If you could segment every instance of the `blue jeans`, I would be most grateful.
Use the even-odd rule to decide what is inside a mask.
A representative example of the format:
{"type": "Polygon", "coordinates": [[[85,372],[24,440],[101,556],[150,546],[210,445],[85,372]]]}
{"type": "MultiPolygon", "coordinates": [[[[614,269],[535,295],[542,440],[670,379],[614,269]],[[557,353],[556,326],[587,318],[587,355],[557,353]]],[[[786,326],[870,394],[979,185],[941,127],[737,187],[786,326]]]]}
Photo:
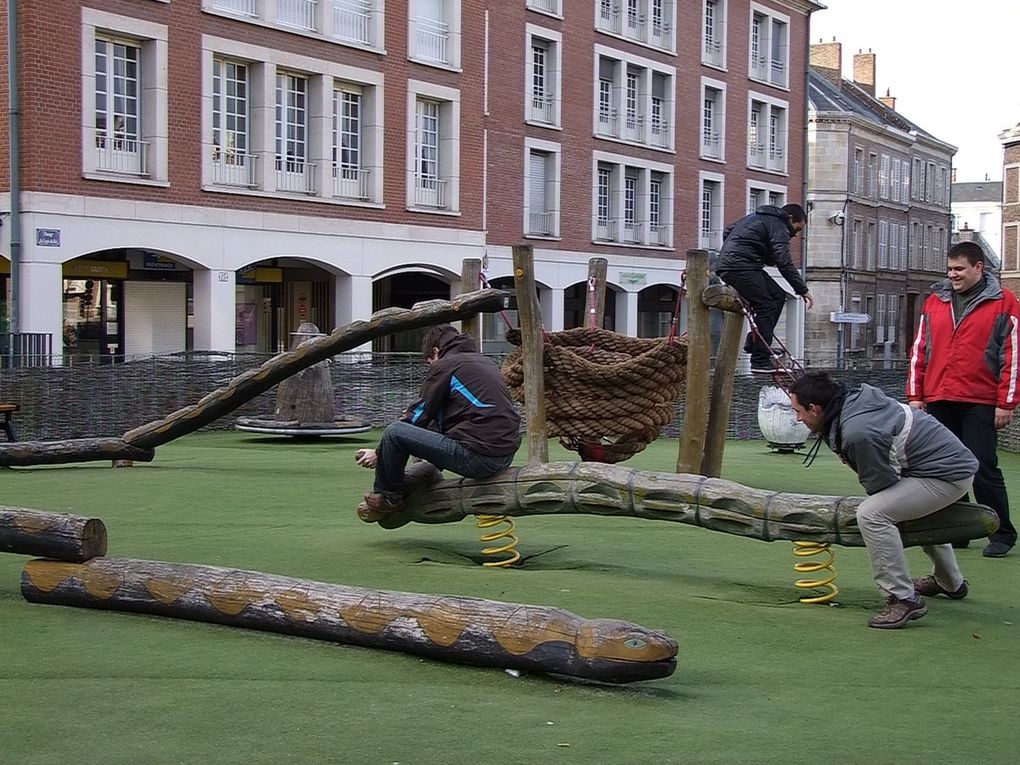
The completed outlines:
{"type": "Polygon", "coordinates": [[[513,460],[514,454],[503,456],[487,456],[473,451],[459,442],[440,433],[416,426],[399,420],[386,427],[377,449],[377,461],[375,472],[374,491],[392,501],[404,495],[404,471],[409,458],[413,456],[420,458],[443,470],[448,470],[465,477],[481,479],[489,477],[509,467],[513,460]]]}

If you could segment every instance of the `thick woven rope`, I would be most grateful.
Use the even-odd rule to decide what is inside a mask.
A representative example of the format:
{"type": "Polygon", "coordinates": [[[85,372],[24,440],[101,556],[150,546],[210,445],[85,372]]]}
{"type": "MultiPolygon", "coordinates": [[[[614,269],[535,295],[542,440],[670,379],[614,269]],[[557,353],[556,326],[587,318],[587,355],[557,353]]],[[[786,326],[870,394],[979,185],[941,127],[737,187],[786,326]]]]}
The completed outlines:
{"type": "MultiPolygon", "coordinates": [[[[686,379],[687,346],[685,338],[669,342],[665,339],[632,338],[602,329],[577,328],[547,334],[543,350],[544,377],[548,434],[559,438],[563,446],[576,451],[585,459],[613,463],[625,460],[642,450],[657,437],[662,427],[675,419],[677,401],[682,396],[686,379]]],[[[502,362],[503,375],[515,399],[524,402],[524,377],[521,351],[518,347],[502,362]]],[[[520,330],[509,330],[507,341],[520,346],[520,330]]]]}

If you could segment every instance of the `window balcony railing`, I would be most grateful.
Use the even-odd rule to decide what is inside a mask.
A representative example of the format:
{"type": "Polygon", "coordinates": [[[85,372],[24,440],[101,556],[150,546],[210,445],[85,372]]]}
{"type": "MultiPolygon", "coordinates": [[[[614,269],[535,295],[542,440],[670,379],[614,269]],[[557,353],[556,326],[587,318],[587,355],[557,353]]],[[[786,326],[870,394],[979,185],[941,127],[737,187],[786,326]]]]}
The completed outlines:
{"type": "Polygon", "coordinates": [[[354,167],[334,164],[332,169],[333,177],[333,196],[340,198],[362,200],[370,199],[369,184],[370,170],[354,167]]]}
{"type": "Polygon", "coordinates": [[[650,141],[651,145],[661,148],[668,148],[670,144],[670,129],[668,123],[653,120],[650,125],[650,141]]]}
{"type": "Polygon", "coordinates": [[[253,188],[257,185],[255,181],[255,170],[257,159],[257,155],[229,152],[215,152],[213,159],[213,182],[218,185],[237,186],[253,188]]]}
{"type": "Polygon", "coordinates": [[[414,185],[414,206],[429,207],[443,209],[447,208],[447,181],[433,176],[416,175],[414,185]]]}
{"type": "Polygon", "coordinates": [[[528,0],[527,5],[529,8],[553,14],[559,14],[559,6],[560,0],[528,0]]]}
{"type": "Polygon", "coordinates": [[[371,0],[335,0],[333,8],[333,36],[339,39],[365,44],[371,44],[371,0]]]}
{"type": "Polygon", "coordinates": [[[597,219],[595,229],[595,239],[598,241],[617,241],[618,236],[617,231],[618,225],[618,221],[614,219],[597,219]]]}
{"type": "Polygon", "coordinates": [[[716,66],[722,66],[724,63],[721,42],[713,37],[706,37],[704,41],[703,52],[703,60],[707,63],[716,66]]]}
{"type": "Polygon", "coordinates": [[[785,149],[781,146],[773,146],[769,148],[766,169],[781,171],[785,170],[785,149]]]}
{"type": "Polygon", "coordinates": [[[765,57],[753,56],[750,65],[750,77],[762,81],[767,81],[769,69],[769,62],[765,57]]]}
{"type": "Polygon", "coordinates": [[[611,111],[599,110],[596,126],[596,134],[605,137],[618,137],[618,121],[615,112],[611,111]]]}
{"type": "Polygon", "coordinates": [[[629,243],[643,243],[644,239],[643,237],[644,225],[642,222],[632,221],[625,220],[623,224],[623,241],[629,243]]]}
{"type": "Polygon", "coordinates": [[[133,139],[109,136],[100,134],[96,136],[96,169],[101,172],[117,174],[142,176],[147,175],[147,159],[149,143],[133,139]]]}
{"type": "Polygon", "coordinates": [[[713,229],[709,230],[702,230],[699,237],[701,249],[715,250],[719,248],[721,241],[721,231],[717,229],[713,229]]]}
{"type": "Polygon", "coordinates": [[[609,2],[601,2],[600,9],[597,19],[597,27],[601,30],[616,34],[621,34],[621,16],[615,3],[609,2]]]}
{"type": "Polygon", "coordinates": [[[315,16],[316,0],[277,0],[277,22],[283,25],[305,30],[315,30],[315,16]]]}
{"type": "Polygon", "coordinates": [[[648,244],[655,246],[668,246],[670,239],[670,228],[668,225],[652,223],[648,227],[648,244]]]}
{"type": "Polygon", "coordinates": [[[416,28],[415,39],[416,43],[415,50],[415,55],[417,59],[445,64],[449,63],[448,53],[449,29],[448,24],[427,18],[417,18],[415,24],[416,28]]]}
{"type": "Polygon", "coordinates": [[[554,121],[554,100],[551,94],[546,94],[534,93],[531,98],[529,114],[529,119],[551,125],[554,121]]]}
{"type": "Polygon", "coordinates": [[[623,139],[634,142],[644,142],[644,120],[639,116],[634,114],[625,116],[623,124],[623,139]]]}
{"type": "Polygon", "coordinates": [[[774,85],[785,87],[787,83],[786,68],[785,62],[773,59],[770,63],[770,68],[769,72],[770,76],[769,81],[774,85]]]}
{"type": "Polygon", "coordinates": [[[314,171],[316,166],[299,159],[286,159],[278,156],[276,160],[277,190],[281,191],[314,194],[316,190],[315,185],[314,171]]]}
{"type": "Polygon", "coordinates": [[[213,8],[238,14],[253,17],[257,17],[256,0],[213,0],[213,8]]]}
{"type": "Polygon", "coordinates": [[[546,211],[530,211],[528,217],[528,235],[537,236],[551,236],[555,235],[554,226],[554,213],[546,211]]]}
{"type": "Polygon", "coordinates": [[[667,49],[671,48],[672,44],[672,38],[670,26],[662,21],[653,19],[650,27],[651,31],[651,44],[657,47],[667,49]]]}
{"type": "Polygon", "coordinates": [[[752,167],[762,169],[766,168],[766,147],[762,144],[750,144],[748,154],[748,164],[752,167]]]}
{"type": "Polygon", "coordinates": [[[636,13],[627,13],[626,24],[624,32],[625,36],[634,39],[644,41],[646,34],[646,29],[644,16],[636,13]]]}
{"type": "Polygon", "coordinates": [[[722,159],[722,145],[719,133],[711,132],[702,134],[701,149],[702,156],[714,159],[722,159]]]}

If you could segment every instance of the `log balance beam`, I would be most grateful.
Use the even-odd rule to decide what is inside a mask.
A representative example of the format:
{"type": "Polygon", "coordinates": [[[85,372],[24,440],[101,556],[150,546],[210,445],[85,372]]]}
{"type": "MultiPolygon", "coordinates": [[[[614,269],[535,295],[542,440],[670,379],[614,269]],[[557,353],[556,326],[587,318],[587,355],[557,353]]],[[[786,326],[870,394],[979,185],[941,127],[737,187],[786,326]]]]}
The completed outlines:
{"type": "Polygon", "coordinates": [[[14,507],[0,506],[0,551],[18,554],[51,558],[64,561],[81,562],[106,554],[108,541],[106,527],[100,519],[14,507]]]}
{"type": "Polygon", "coordinates": [[[621,683],[667,677],[676,669],[677,642],[663,632],[615,619],[585,619],[561,609],[463,597],[366,589],[225,568],[142,560],[96,558],[84,563],[43,560],[28,561],[22,573],[21,592],[29,602],[128,611],[268,631],[346,644],[397,651],[459,663],[553,674],[611,683],[621,683]]]}
{"type": "MultiPolygon", "coordinates": [[[[760,490],[728,480],[693,474],[645,472],[608,464],[584,462],[560,462],[513,467],[486,480],[458,479],[441,481],[407,495],[405,511],[386,516],[378,521],[384,528],[396,528],[412,521],[422,523],[457,522],[468,516],[485,514],[517,516],[552,514],[586,514],[633,517],[682,523],[765,541],[787,540],[809,541],[855,547],[865,546],[857,524],[856,509],[864,498],[811,495],[760,490]]],[[[899,524],[905,546],[917,546],[988,537],[998,527],[996,513],[982,505],[958,502],[925,517],[899,524]]]]}

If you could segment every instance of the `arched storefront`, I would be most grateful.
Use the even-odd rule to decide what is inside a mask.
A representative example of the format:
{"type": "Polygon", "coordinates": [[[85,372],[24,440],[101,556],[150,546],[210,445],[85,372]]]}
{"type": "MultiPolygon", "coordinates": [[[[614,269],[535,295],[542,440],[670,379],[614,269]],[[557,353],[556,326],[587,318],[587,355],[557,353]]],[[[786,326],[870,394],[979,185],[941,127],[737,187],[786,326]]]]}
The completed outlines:
{"type": "Polygon", "coordinates": [[[296,258],[274,258],[255,263],[237,270],[235,277],[235,351],[240,352],[274,353],[291,349],[293,337],[302,323],[311,322],[324,334],[334,329],[336,312],[333,275],[316,265],[296,258]]]}
{"type": "MultiPolygon", "coordinates": [[[[586,281],[567,287],[564,291],[564,316],[563,327],[567,329],[588,326],[590,319],[585,313],[586,300],[589,288],[586,281]]],[[[606,289],[604,314],[602,328],[614,331],[617,323],[616,306],[616,288],[612,285],[607,285],[606,289]]]]}
{"type": "MultiPolygon", "coordinates": [[[[676,307],[678,288],[670,285],[659,284],[646,287],[639,292],[637,305],[638,317],[637,336],[651,338],[668,336],[676,307]]],[[[678,333],[686,330],[686,319],[685,312],[682,306],[679,318],[678,333]]]]}
{"type": "MultiPolygon", "coordinates": [[[[415,304],[424,301],[438,299],[447,300],[451,299],[451,283],[454,278],[452,274],[444,274],[434,269],[429,270],[404,270],[377,278],[373,284],[373,294],[372,307],[373,312],[389,307],[410,308],[415,304]]],[[[427,327],[402,332],[376,339],[373,343],[373,352],[402,352],[419,353],[421,345],[421,339],[427,327]]]]}

